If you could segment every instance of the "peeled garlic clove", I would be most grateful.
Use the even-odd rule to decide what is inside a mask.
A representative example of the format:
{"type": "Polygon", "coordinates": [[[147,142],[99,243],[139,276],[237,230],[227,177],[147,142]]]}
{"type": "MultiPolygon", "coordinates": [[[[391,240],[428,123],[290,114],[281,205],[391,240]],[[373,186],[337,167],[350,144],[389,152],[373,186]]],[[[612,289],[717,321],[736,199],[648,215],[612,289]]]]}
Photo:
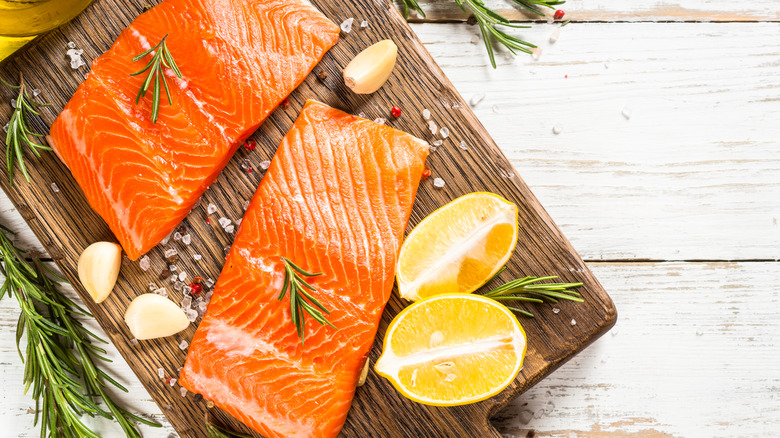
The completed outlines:
{"type": "Polygon", "coordinates": [[[160,295],[152,293],[148,293],[136,297],[128,307],[125,313],[125,321],[134,337],[139,340],[145,340],[169,336],[177,333],[189,327],[190,322],[183,310],[171,300],[160,295]]]}
{"type": "Polygon", "coordinates": [[[396,63],[398,49],[394,42],[388,39],[379,42],[365,49],[356,56],[351,61],[344,70],[344,76],[345,84],[354,92],[358,94],[369,94],[378,90],[387,80],[390,76],[396,63]]]}
{"type": "Polygon", "coordinates": [[[84,250],[78,260],[78,272],[81,283],[96,303],[104,301],[110,294],[116,282],[121,264],[121,254],[122,250],[119,244],[111,242],[95,242],[84,250]]]}
{"type": "Polygon", "coordinates": [[[358,386],[362,386],[365,382],[366,380],[369,368],[369,359],[366,359],[366,361],[363,368],[359,379],[358,386]]]}

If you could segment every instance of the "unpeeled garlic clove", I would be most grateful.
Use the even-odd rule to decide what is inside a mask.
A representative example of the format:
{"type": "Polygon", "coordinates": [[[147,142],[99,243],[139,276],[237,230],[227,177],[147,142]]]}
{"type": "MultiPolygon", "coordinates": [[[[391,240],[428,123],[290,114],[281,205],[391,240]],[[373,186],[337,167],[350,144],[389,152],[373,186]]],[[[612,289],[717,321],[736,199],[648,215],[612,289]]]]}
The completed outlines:
{"type": "Polygon", "coordinates": [[[78,273],[81,283],[96,303],[104,301],[110,294],[116,282],[121,265],[121,256],[122,250],[119,244],[111,242],[96,242],[86,248],[82,253],[78,261],[78,273]]]}
{"type": "Polygon", "coordinates": [[[367,358],[363,368],[359,379],[358,386],[362,386],[365,383],[367,376],[369,368],[369,364],[370,360],[367,358]]]}
{"type": "Polygon", "coordinates": [[[344,70],[344,76],[345,84],[357,94],[369,94],[375,92],[387,81],[391,74],[396,62],[398,49],[395,43],[391,40],[387,39],[374,44],[364,50],[354,57],[344,70]]]}
{"type": "Polygon", "coordinates": [[[139,340],[145,340],[170,336],[188,328],[191,323],[183,310],[171,300],[160,295],[152,293],[146,293],[135,298],[128,307],[125,313],[125,321],[134,337],[139,340]]]}

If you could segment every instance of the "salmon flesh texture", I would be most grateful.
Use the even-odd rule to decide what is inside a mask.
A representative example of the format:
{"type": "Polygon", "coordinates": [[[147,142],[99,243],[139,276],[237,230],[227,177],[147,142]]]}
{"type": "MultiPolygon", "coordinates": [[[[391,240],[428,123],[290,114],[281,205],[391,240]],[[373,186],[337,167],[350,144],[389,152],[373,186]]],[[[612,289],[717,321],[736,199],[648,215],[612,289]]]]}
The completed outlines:
{"type": "Polygon", "coordinates": [[[427,143],[406,133],[351,115],[310,100],[290,131],[285,136],[244,217],[217,284],[207,312],[192,341],[180,381],[190,391],[197,392],[266,437],[336,437],[343,426],[384,307],[390,297],[399,250],[428,152],[427,143]],[[303,269],[324,274],[308,281],[318,289],[312,293],[331,313],[327,317],[338,329],[320,324],[308,316],[305,320],[305,344],[301,342],[291,318],[289,295],[277,300],[284,278],[282,256],[303,269]]]}
{"type": "Polygon", "coordinates": [[[123,31],[110,49],[93,62],[90,73],[52,125],[49,140],[55,151],[68,167],[92,206],[109,225],[129,257],[134,260],[165,238],[184,218],[227,163],[234,152],[291,91],[299,85],[325,53],[337,41],[339,28],[312,7],[297,0],[166,0],[141,15],[123,31]],[[170,106],[161,83],[159,116],[156,124],[151,121],[152,87],[136,106],[136,96],[148,74],[129,76],[151,62],[152,54],[134,63],[132,58],[155,45],[167,34],[166,44],[183,75],[180,80],[170,69],[164,69],[172,100],[170,106]]]}

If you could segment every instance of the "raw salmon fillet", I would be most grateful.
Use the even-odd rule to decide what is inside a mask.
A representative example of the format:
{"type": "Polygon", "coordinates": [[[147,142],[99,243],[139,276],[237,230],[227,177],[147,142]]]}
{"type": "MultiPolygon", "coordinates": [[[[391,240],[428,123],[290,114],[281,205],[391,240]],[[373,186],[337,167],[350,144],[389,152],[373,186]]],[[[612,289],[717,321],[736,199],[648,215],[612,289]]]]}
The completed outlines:
{"type": "Polygon", "coordinates": [[[297,0],[166,0],[140,16],[121,34],[109,50],[93,62],[91,72],[51,127],[50,144],[68,167],[92,206],[108,224],[131,259],[136,259],[167,236],[190,211],[206,188],[212,183],[235,151],[288,94],[300,84],[328,49],[337,41],[339,28],[312,7],[297,0]],[[167,34],[166,44],[184,76],[179,80],[170,69],[165,73],[173,102],[170,106],[162,89],[157,124],[151,122],[152,88],[137,106],[136,96],[146,75],[130,76],[151,61],[151,55],[133,63],[132,58],[158,43],[167,34]]]}
{"type": "Polygon", "coordinates": [[[359,377],[373,342],[380,318],[393,286],[397,256],[427,156],[428,144],[408,134],[349,114],[309,100],[291,130],[286,134],[244,217],[217,284],[207,312],[192,341],[180,381],[185,388],[202,395],[266,437],[336,437],[345,422],[359,377]],[[282,256],[309,272],[322,272],[323,276],[311,277],[309,282],[319,289],[312,294],[331,312],[328,318],[338,329],[320,324],[307,315],[303,345],[291,319],[289,295],[277,300],[284,279],[282,256]]]}

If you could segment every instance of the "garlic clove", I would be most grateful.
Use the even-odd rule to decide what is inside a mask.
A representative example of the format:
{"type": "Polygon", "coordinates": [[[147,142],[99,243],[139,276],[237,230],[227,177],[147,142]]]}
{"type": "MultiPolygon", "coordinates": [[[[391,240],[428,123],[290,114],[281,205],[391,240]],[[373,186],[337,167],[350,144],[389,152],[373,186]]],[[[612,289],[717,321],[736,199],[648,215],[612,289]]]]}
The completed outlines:
{"type": "Polygon", "coordinates": [[[379,42],[365,49],[353,58],[344,70],[344,77],[345,83],[355,94],[369,94],[375,92],[387,81],[391,74],[396,62],[398,49],[395,43],[391,40],[387,39],[379,42]]]}
{"type": "Polygon", "coordinates": [[[82,253],[78,261],[78,273],[81,283],[96,303],[104,301],[110,294],[116,282],[121,266],[121,256],[122,250],[119,244],[111,242],[96,242],[86,248],[82,253]]]}
{"type": "Polygon", "coordinates": [[[369,368],[369,364],[370,360],[367,358],[366,360],[359,379],[358,386],[362,386],[365,383],[367,376],[369,368]]]}
{"type": "Polygon", "coordinates": [[[190,322],[183,310],[171,300],[160,295],[152,293],[147,293],[136,297],[128,307],[125,313],[125,321],[134,337],[139,340],[145,340],[169,336],[177,333],[189,327],[190,322]]]}

